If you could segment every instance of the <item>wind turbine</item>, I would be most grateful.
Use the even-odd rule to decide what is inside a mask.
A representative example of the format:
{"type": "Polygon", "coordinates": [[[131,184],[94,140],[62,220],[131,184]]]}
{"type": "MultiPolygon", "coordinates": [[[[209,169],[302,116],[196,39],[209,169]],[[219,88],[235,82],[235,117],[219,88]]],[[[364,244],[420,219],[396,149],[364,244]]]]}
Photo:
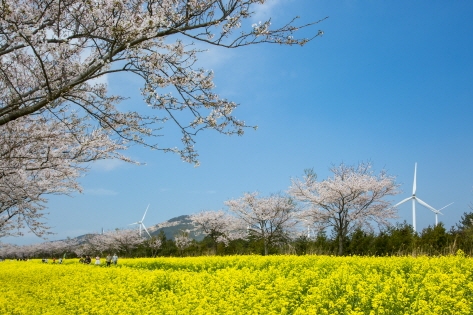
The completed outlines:
{"type": "Polygon", "coordinates": [[[134,223],[128,225],[134,225],[138,224],[139,226],[139,234],[141,238],[142,232],[142,228],[144,229],[150,238],[151,238],[151,236],[150,234],[143,223],[145,217],[149,207],[149,205],[148,205],[143,216],[141,220],[134,223]]]}
{"type": "Polygon", "coordinates": [[[442,214],[444,213],[439,212],[444,209],[452,204],[453,204],[453,202],[449,204],[438,210],[432,212],[436,213],[435,214],[435,226],[439,225],[438,224],[438,214],[444,215],[442,214]]]}
{"type": "Polygon", "coordinates": [[[306,221],[307,225],[307,237],[309,240],[311,236],[310,229],[310,224],[308,220],[304,219],[302,220],[306,221]]]}
{"type": "Polygon", "coordinates": [[[412,207],[413,223],[413,227],[415,233],[416,231],[416,222],[415,207],[415,203],[416,201],[436,214],[436,219],[439,212],[440,214],[440,210],[437,210],[420,199],[416,196],[416,175],[417,163],[415,163],[414,178],[413,185],[413,189],[412,196],[409,197],[405,199],[393,206],[393,208],[394,208],[410,200],[412,200],[412,207]]]}

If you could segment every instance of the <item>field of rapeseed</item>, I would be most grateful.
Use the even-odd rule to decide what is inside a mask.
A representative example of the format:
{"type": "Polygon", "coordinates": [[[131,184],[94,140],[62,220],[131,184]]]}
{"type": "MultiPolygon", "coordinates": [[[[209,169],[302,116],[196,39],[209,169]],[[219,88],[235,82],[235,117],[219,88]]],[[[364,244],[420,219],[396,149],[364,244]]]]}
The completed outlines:
{"type": "Polygon", "coordinates": [[[473,314],[473,259],[460,255],[447,257],[340,257],[318,256],[252,256],[138,259],[121,259],[118,266],[110,267],[78,264],[78,260],[68,260],[63,264],[42,264],[40,260],[0,262],[0,314],[7,314],[437,314],[473,314]]]}

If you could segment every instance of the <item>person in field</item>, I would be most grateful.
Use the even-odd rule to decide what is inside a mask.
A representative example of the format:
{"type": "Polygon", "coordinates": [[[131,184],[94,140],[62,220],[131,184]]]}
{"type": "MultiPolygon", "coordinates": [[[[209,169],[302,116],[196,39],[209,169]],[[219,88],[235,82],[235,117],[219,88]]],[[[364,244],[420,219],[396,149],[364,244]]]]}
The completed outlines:
{"type": "Polygon", "coordinates": [[[112,259],[112,257],[110,253],[106,256],[106,266],[109,267],[111,263],[112,259]]]}
{"type": "Polygon", "coordinates": [[[112,258],[112,261],[114,265],[117,265],[118,257],[116,253],[115,253],[112,258]]]}

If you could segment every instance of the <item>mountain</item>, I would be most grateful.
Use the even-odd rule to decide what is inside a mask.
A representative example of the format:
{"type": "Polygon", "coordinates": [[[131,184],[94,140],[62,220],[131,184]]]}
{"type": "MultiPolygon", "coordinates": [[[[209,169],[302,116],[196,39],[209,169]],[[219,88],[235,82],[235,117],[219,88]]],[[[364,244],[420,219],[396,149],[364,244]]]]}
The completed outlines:
{"type": "Polygon", "coordinates": [[[149,232],[152,236],[158,236],[161,230],[165,233],[167,239],[174,239],[174,237],[180,233],[185,232],[189,233],[189,237],[198,241],[202,240],[205,236],[196,229],[194,225],[193,225],[189,215],[183,215],[173,218],[161,223],[148,227],[147,228],[149,232]]]}
{"type": "MultiPolygon", "coordinates": [[[[177,217],[172,218],[164,222],[156,224],[147,228],[151,236],[158,236],[161,230],[164,232],[167,239],[174,239],[174,237],[180,233],[187,232],[189,237],[198,241],[201,241],[205,236],[193,225],[189,215],[182,215],[177,217]]],[[[73,238],[73,240],[77,240],[79,244],[85,243],[89,237],[96,235],[97,234],[85,234],[77,237],[73,238]]]]}

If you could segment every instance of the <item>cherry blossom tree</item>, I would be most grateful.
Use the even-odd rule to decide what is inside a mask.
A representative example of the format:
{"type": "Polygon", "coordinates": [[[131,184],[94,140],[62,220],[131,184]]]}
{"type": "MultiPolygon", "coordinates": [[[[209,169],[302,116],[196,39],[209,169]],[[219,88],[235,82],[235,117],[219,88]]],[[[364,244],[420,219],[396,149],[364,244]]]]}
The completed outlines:
{"type": "Polygon", "coordinates": [[[15,258],[20,257],[20,253],[19,249],[20,247],[16,245],[10,244],[6,244],[0,243],[0,259],[15,258]]]}
{"type": "Polygon", "coordinates": [[[93,234],[87,236],[85,245],[84,243],[82,247],[82,249],[86,254],[90,255],[94,255],[98,254],[101,255],[105,252],[107,252],[113,249],[112,239],[106,235],[104,234],[93,234]]]}
{"type": "Polygon", "coordinates": [[[82,118],[71,112],[66,107],[62,110],[50,111],[48,115],[34,115],[24,116],[0,126],[0,237],[7,235],[22,235],[22,227],[27,227],[36,235],[41,236],[47,233],[48,227],[42,220],[47,200],[44,195],[53,194],[69,194],[76,191],[82,191],[76,179],[87,171],[87,163],[103,159],[117,158],[126,161],[131,161],[117,152],[125,148],[124,143],[113,141],[104,129],[95,129],[82,118]],[[61,116],[60,120],[52,119],[61,116]]]}
{"type": "Polygon", "coordinates": [[[88,238],[85,250],[91,253],[98,253],[102,254],[106,253],[110,253],[113,251],[118,251],[123,253],[127,256],[131,256],[131,251],[144,242],[144,238],[140,237],[138,233],[134,230],[126,229],[121,230],[117,228],[116,230],[107,232],[103,234],[95,234],[88,238]]]}
{"type": "Polygon", "coordinates": [[[292,229],[296,226],[298,222],[296,218],[297,210],[296,206],[291,198],[279,195],[274,195],[267,197],[259,197],[259,193],[256,192],[252,193],[245,193],[242,198],[230,200],[225,202],[231,212],[232,212],[242,221],[243,225],[246,229],[248,236],[263,241],[264,247],[264,254],[267,255],[270,247],[279,243],[286,242],[292,229]]]}
{"type": "Polygon", "coordinates": [[[180,231],[174,238],[175,243],[180,252],[181,256],[183,253],[184,249],[185,249],[191,245],[193,239],[189,238],[189,231],[187,230],[185,231],[180,231]]]}
{"type": "Polygon", "coordinates": [[[223,242],[226,246],[232,239],[242,238],[241,231],[241,224],[235,217],[230,215],[222,210],[216,211],[209,211],[204,211],[191,215],[190,218],[195,227],[203,233],[212,239],[214,254],[217,250],[217,244],[223,242]]]}
{"type": "Polygon", "coordinates": [[[132,230],[128,229],[120,230],[118,229],[113,231],[105,234],[111,239],[112,247],[119,251],[126,254],[128,257],[131,256],[132,251],[146,240],[138,234],[136,230],[132,230]]]}
{"type": "Polygon", "coordinates": [[[162,247],[163,243],[162,239],[159,238],[155,236],[153,236],[146,241],[146,245],[150,248],[152,257],[156,257],[156,256],[158,252],[162,247]]]}
{"type": "Polygon", "coordinates": [[[68,253],[73,252],[75,248],[78,244],[77,240],[71,239],[64,240],[60,240],[49,242],[44,242],[39,244],[26,246],[21,246],[29,252],[29,257],[37,257],[40,253],[44,257],[57,257],[55,258],[64,257],[68,253]]]}
{"type": "MultiPolygon", "coordinates": [[[[246,124],[231,114],[238,105],[214,93],[213,72],[196,67],[199,53],[207,47],[218,46],[231,48],[262,43],[274,43],[286,45],[303,45],[323,32],[313,32],[313,37],[299,39],[292,37],[297,30],[313,25],[319,21],[295,26],[296,18],[281,27],[273,28],[270,20],[252,24],[251,19],[258,4],[264,4],[265,0],[123,0],[119,1],[99,0],[90,1],[76,0],[3,0],[0,6],[0,125],[5,125],[23,116],[60,110],[69,105],[80,115],[91,119],[107,132],[112,131],[115,136],[159,150],[178,153],[185,161],[197,163],[197,154],[193,146],[198,132],[209,129],[225,134],[243,134],[246,124]],[[122,73],[134,74],[143,84],[141,90],[145,105],[158,111],[155,115],[133,108],[117,108],[117,103],[124,99],[124,95],[108,95],[106,84],[99,80],[107,75],[116,75],[122,73]],[[168,121],[181,132],[182,147],[160,146],[154,142],[155,137],[164,135],[164,125],[168,121]]],[[[54,118],[62,121],[61,115],[54,118]]]]}
{"type": "Polygon", "coordinates": [[[299,201],[306,203],[309,207],[303,213],[303,217],[315,223],[318,227],[323,228],[332,227],[338,238],[338,255],[344,255],[344,243],[348,234],[359,228],[366,228],[373,229],[374,222],[379,226],[388,226],[390,219],[396,218],[396,210],[390,207],[390,202],[384,200],[385,197],[395,195],[399,193],[398,189],[399,185],[395,183],[395,178],[390,176],[383,170],[376,176],[372,170],[371,163],[360,163],[356,166],[348,166],[342,163],[338,166],[332,166],[330,170],[334,176],[322,181],[317,181],[317,177],[313,170],[306,170],[303,179],[292,179],[292,184],[289,189],[289,194],[299,201]]]}

